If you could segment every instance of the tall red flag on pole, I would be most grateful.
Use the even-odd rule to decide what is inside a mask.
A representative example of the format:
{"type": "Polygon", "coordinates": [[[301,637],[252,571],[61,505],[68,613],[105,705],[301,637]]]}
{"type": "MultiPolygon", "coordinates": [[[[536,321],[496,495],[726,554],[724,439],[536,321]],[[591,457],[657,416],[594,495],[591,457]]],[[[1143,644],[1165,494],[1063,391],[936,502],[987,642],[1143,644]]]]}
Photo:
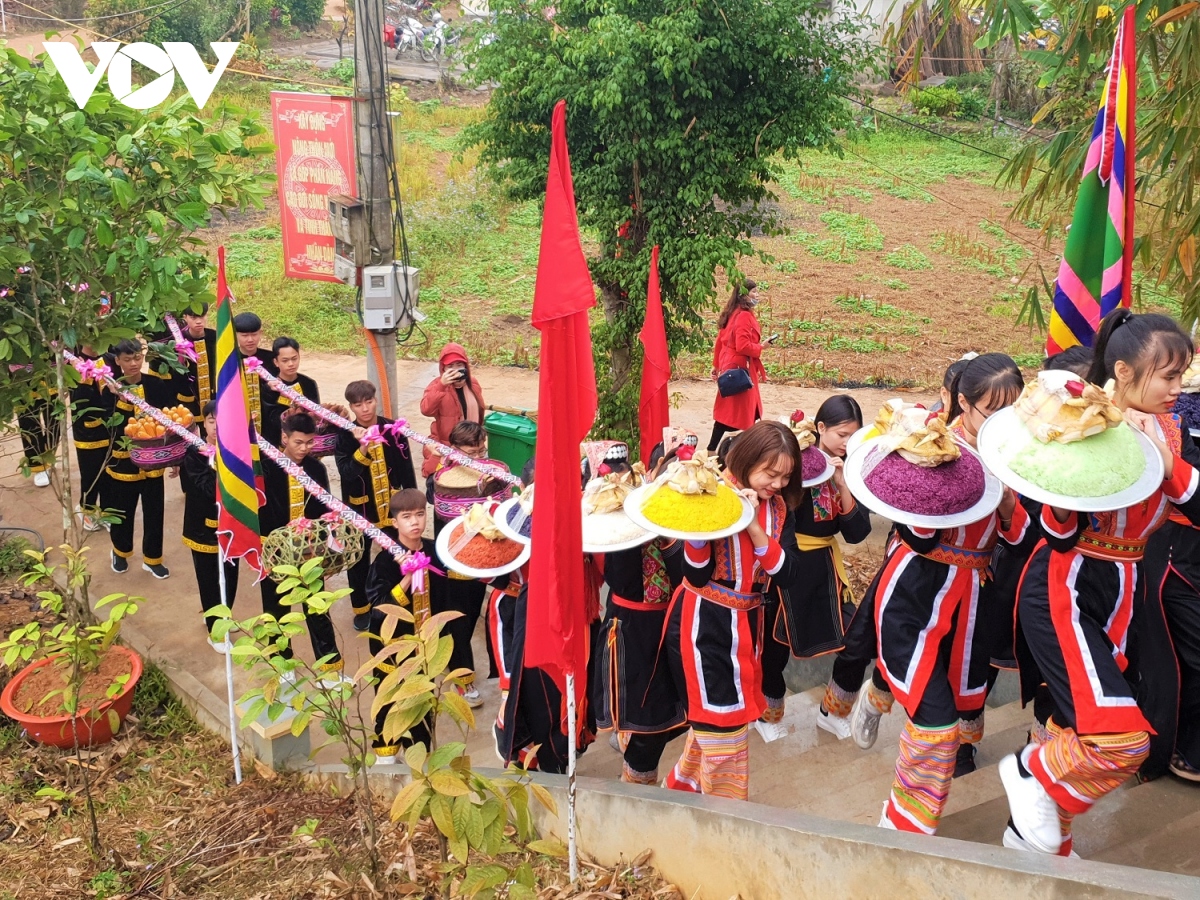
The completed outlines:
{"type": "Polygon", "coordinates": [[[585,614],[579,450],[593,423],[598,405],[588,313],[595,304],[595,291],[581,245],[566,136],[566,103],[560,100],[553,112],[551,149],[538,266],[531,323],[541,332],[538,437],[535,456],[536,501],[533,515],[525,648],[525,665],[543,668],[564,691],[567,676],[585,673],[588,653],[588,625],[585,614]]]}
{"type": "Polygon", "coordinates": [[[644,348],[644,354],[639,405],[640,457],[644,465],[649,468],[651,451],[662,438],[663,431],[670,423],[668,387],[671,371],[658,271],[659,248],[656,244],[652,250],[648,286],[646,313],[639,339],[644,348]]]}

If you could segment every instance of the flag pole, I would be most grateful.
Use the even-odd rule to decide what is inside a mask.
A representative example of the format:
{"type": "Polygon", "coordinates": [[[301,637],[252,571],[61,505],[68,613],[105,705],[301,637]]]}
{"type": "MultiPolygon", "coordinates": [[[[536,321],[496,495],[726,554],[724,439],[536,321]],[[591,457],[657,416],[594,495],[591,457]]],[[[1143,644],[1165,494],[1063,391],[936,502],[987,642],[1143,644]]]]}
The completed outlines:
{"type": "Polygon", "coordinates": [[[576,745],[576,709],[575,678],[574,674],[566,674],[567,713],[568,721],[568,793],[567,814],[569,866],[570,883],[575,883],[578,879],[578,853],[576,835],[575,807],[576,799],[576,760],[577,756],[576,745]]]}
{"type": "MultiPolygon", "coordinates": [[[[237,731],[233,673],[232,646],[227,633],[224,641],[226,646],[225,659],[226,680],[232,753],[235,777],[235,783],[240,785],[242,781],[242,773],[240,753],[237,731]]],[[[218,553],[218,577],[221,601],[225,604],[226,598],[225,560],[218,553]]]]}

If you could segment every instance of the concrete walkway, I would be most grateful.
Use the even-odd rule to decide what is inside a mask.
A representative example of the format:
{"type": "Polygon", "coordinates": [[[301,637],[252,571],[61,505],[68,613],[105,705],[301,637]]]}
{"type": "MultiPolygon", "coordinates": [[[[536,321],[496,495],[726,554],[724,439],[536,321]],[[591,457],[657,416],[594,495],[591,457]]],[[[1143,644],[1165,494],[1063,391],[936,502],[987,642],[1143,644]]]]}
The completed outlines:
{"type": "MultiPolygon", "coordinates": [[[[755,802],[859,824],[876,824],[891,782],[903,714],[898,709],[883,721],[875,748],[865,752],[816,728],[815,719],[829,658],[793,668],[790,683],[801,691],[788,699],[788,737],[768,745],[751,732],[751,799],[755,802]]],[[[219,726],[224,715],[224,660],[207,646],[188,552],[178,540],[183,501],[176,481],[166,482],[166,561],[173,575],[162,583],[141,570],[138,553],[128,574],[119,577],[108,569],[109,542],[103,531],[90,538],[94,598],[117,590],[149,598],[127,629],[127,639],[139,651],[152,658],[191,693],[204,696],[213,723],[219,726]]],[[[1076,820],[1076,848],[1086,858],[1200,876],[1194,838],[1200,819],[1200,795],[1195,787],[1168,778],[1146,785],[1132,785],[1105,799],[1095,811],[1076,820]]],[[[995,766],[1001,757],[1022,745],[1032,716],[1011,702],[1012,684],[1003,680],[992,698],[1004,704],[987,710],[987,732],[978,756],[979,772],[955,781],[941,831],[946,836],[998,845],[1008,812],[995,766]]],[[[60,517],[51,490],[38,490],[17,475],[0,476],[0,525],[39,528],[51,545],[59,542],[60,517]]],[[[519,369],[483,368],[476,370],[489,402],[527,408],[537,406],[537,374],[519,369]]],[[[337,399],[342,385],[366,374],[363,359],[305,352],[303,369],[319,381],[328,399],[337,399]]],[[[672,413],[674,421],[708,436],[713,384],[687,381],[671,387],[684,395],[681,408],[672,413]]],[[[485,703],[476,713],[479,727],[466,738],[476,765],[494,765],[490,727],[499,706],[496,681],[477,682],[485,703]]],[[[418,410],[419,394],[437,371],[434,362],[400,361],[400,413],[415,423],[425,423],[418,410]]],[[[812,412],[829,391],[765,385],[762,393],[767,414],[774,417],[800,407],[812,412]]],[[[580,774],[617,779],[622,762],[605,735],[580,758],[580,774]]],[[[365,638],[352,632],[348,603],[334,609],[334,621],[350,672],[367,657],[365,638]]],[[[242,580],[234,612],[249,616],[260,610],[259,590],[242,580]]],[[[12,474],[20,451],[16,439],[0,441],[0,471],[12,474]]],[[[855,391],[868,416],[889,394],[879,391],[855,391]]],[[[486,675],[486,653],[482,626],[473,641],[477,666],[486,675]]],[[[682,740],[666,748],[660,773],[664,774],[678,756],[682,740]]],[[[247,689],[247,674],[237,670],[237,694],[247,689]]],[[[335,763],[339,755],[330,747],[317,760],[335,763]]],[[[333,587],[345,586],[344,575],[330,580],[333,587]]],[[[335,467],[327,463],[338,493],[335,467]]],[[[309,654],[306,640],[298,652],[309,654]]]]}

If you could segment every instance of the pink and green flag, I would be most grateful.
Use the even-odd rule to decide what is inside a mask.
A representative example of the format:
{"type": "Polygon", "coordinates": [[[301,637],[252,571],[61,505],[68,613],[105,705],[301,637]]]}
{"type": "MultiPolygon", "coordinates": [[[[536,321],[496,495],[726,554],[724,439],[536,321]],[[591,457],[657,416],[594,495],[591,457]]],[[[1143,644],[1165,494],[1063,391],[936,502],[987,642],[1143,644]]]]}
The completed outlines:
{"type": "Polygon", "coordinates": [[[1134,204],[1134,133],[1136,88],[1135,5],[1128,6],[1119,27],[1102,102],[1087,155],[1073,219],[1056,284],[1046,350],[1048,356],[1076,345],[1091,346],[1101,319],[1115,308],[1131,305],[1134,204]]]}

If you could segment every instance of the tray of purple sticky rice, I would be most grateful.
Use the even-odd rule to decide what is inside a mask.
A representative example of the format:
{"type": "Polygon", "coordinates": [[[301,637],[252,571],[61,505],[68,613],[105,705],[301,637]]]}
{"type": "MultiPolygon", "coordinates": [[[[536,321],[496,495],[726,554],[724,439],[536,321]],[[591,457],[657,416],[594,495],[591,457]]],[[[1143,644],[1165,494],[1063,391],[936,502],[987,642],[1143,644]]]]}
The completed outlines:
{"type": "Polygon", "coordinates": [[[863,427],[854,432],[847,441],[846,450],[846,454],[847,458],[851,455],[866,441],[879,437],[879,430],[872,424],[863,427]]]}
{"type": "Polygon", "coordinates": [[[1200,393],[1190,392],[1185,392],[1180,394],[1171,412],[1180,416],[1183,427],[1187,428],[1193,438],[1200,437],[1200,393]]]}
{"type": "Polygon", "coordinates": [[[852,495],[867,508],[888,520],[911,527],[930,529],[956,528],[971,524],[991,514],[998,507],[1004,487],[984,466],[978,455],[968,447],[962,445],[960,459],[930,468],[918,466],[880,445],[876,437],[860,441],[844,464],[844,474],[852,495]]]}
{"type": "Polygon", "coordinates": [[[497,527],[505,537],[524,545],[531,544],[532,526],[532,516],[527,513],[519,501],[520,497],[513,497],[499,505],[496,510],[494,518],[497,527]]]}
{"type": "Polygon", "coordinates": [[[819,486],[833,477],[835,469],[833,464],[827,455],[818,446],[814,445],[802,452],[801,456],[802,470],[802,487],[807,488],[819,486]]]}

